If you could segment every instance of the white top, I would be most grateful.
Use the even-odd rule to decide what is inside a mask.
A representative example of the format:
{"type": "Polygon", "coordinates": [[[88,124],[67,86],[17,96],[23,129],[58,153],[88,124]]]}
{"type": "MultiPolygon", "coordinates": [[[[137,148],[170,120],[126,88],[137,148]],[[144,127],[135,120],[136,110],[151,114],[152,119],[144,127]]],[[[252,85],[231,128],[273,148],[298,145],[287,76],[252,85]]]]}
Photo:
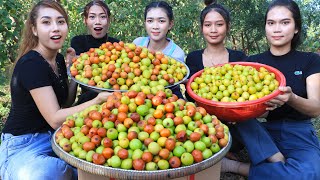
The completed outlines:
{"type": "MultiPolygon", "coordinates": [[[[185,54],[183,50],[177,45],[169,38],[166,39],[170,42],[168,44],[162,52],[166,55],[170,56],[175,59],[181,62],[184,62],[185,58],[185,54]]],[[[135,44],[139,46],[142,46],[147,47],[149,43],[150,39],[149,37],[138,37],[132,42],[135,44]]]]}

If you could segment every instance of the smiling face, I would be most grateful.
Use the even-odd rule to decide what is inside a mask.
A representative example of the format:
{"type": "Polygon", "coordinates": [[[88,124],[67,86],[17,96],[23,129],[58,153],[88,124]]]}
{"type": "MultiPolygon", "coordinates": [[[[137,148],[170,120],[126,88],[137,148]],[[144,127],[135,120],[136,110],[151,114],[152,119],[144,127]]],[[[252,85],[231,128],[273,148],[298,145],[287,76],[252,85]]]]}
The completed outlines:
{"type": "Polygon", "coordinates": [[[271,49],[276,48],[289,48],[290,50],[292,40],[294,36],[298,31],[295,27],[295,22],[293,18],[292,13],[285,7],[281,6],[277,6],[273,8],[268,12],[265,26],[266,36],[269,43],[271,49]]]}
{"type": "Polygon", "coordinates": [[[97,5],[92,5],[94,6],[90,7],[88,14],[88,16],[85,20],[85,23],[92,36],[97,39],[99,39],[103,37],[107,34],[107,32],[109,25],[109,18],[105,11],[102,7],[97,5]]]}
{"type": "Polygon", "coordinates": [[[166,36],[169,30],[171,29],[173,25],[173,21],[170,21],[169,18],[165,12],[162,8],[153,8],[149,10],[146,16],[145,27],[148,34],[151,40],[156,41],[160,41],[167,38],[166,37],[166,36]]]}
{"type": "Polygon", "coordinates": [[[223,43],[228,31],[227,24],[223,17],[218,12],[214,11],[210,11],[205,17],[202,28],[202,32],[205,39],[209,44],[217,45],[223,43]]]}
{"type": "Polygon", "coordinates": [[[33,34],[38,37],[38,46],[40,46],[46,49],[51,50],[57,51],[61,48],[68,33],[68,26],[66,20],[61,13],[60,14],[57,10],[50,8],[40,8],[38,12],[38,15],[36,21],[36,27],[32,27],[33,34]]]}

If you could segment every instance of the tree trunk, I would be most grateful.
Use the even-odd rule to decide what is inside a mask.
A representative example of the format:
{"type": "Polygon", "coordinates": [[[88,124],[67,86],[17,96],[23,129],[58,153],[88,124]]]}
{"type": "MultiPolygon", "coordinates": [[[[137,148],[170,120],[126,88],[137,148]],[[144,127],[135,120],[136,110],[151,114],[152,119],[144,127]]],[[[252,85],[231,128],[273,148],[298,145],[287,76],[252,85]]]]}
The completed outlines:
{"type": "Polygon", "coordinates": [[[244,33],[247,43],[245,44],[247,44],[246,51],[248,51],[249,52],[252,47],[251,46],[250,39],[247,33],[244,33]]]}
{"type": "Polygon", "coordinates": [[[261,53],[261,51],[258,43],[255,39],[254,42],[256,45],[258,52],[261,53]]]}
{"type": "Polygon", "coordinates": [[[242,49],[245,50],[244,39],[244,34],[245,33],[241,32],[241,37],[242,49]]]}
{"type": "Polygon", "coordinates": [[[237,49],[236,40],[236,39],[232,34],[231,39],[232,37],[233,49],[237,50],[235,49],[237,49]]]}

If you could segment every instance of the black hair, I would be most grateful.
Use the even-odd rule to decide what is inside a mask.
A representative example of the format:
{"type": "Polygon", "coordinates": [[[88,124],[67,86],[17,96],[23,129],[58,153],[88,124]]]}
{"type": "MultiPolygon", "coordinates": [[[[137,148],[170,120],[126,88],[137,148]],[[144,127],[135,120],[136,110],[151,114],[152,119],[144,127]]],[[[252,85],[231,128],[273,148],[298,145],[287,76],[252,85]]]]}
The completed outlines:
{"type": "Polygon", "coordinates": [[[108,5],[103,2],[105,1],[98,0],[94,0],[90,2],[84,7],[84,9],[83,14],[86,20],[88,17],[89,10],[92,6],[96,5],[102,7],[102,8],[108,16],[109,19],[111,15],[111,13],[109,7],[107,6],[108,5]]]}
{"type": "Polygon", "coordinates": [[[147,13],[153,8],[162,8],[164,10],[168,17],[171,22],[174,18],[172,8],[167,2],[163,1],[158,1],[156,2],[152,2],[148,5],[147,5],[145,9],[144,16],[144,17],[146,21],[147,13]]]}
{"type": "Polygon", "coordinates": [[[204,4],[207,6],[211,5],[212,4],[217,3],[216,0],[204,0],[204,4]]]}
{"type": "Polygon", "coordinates": [[[296,2],[295,2],[292,0],[273,0],[269,5],[265,15],[265,25],[267,20],[267,15],[269,11],[275,7],[282,6],[282,7],[286,7],[291,13],[295,23],[295,27],[298,32],[294,34],[291,44],[291,48],[294,49],[295,49],[299,46],[301,42],[302,26],[302,20],[300,11],[299,7],[296,2]]]}
{"type": "Polygon", "coordinates": [[[216,11],[217,12],[222,16],[226,23],[227,29],[228,31],[230,28],[230,22],[231,20],[229,11],[224,7],[216,2],[216,0],[204,0],[204,2],[206,6],[201,12],[200,19],[201,27],[201,29],[204,23],[204,20],[207,14],[212,11],[216,11]]]}
{"type": "Polygon", "coordinates": [[[59,2],[52,0],[44,0],[40,1],[32,7],[28,15],[22,34],[21,40],[20,42],[18,56],[16,60],[20,59],[20,58],[32,49],[36,47],[38,44],[39,40],[37,36],[35,36],[32,30],[33,27],[37,27],[37,23],[36,21],[38,17],[39,14],[38,14],[41,8],[48,8],[53,9],[59,12],[64,18],[68,26],[69,24],[69,19],[67,13],[64,8],[59,2]]]}

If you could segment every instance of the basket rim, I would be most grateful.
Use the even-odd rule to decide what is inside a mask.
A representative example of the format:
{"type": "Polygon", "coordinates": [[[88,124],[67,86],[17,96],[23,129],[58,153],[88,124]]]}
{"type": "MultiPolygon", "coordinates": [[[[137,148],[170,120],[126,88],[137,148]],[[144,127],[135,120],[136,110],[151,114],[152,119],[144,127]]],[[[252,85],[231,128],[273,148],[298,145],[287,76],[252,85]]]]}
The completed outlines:
{"type": "MultiPolygon", "coordinates": [[[[204,70],[203,68],[202,70],[201,70],[197,72],[189,78],[186,88],[188,93],[194,100],[207,105],[211,106],[222,107],[226,107],[235,108],[247,106],[260,104],[269,100],[275,97],[281,93],[280,89],[279,91],[278,89],[271,93],[266,96],[263,97],[256,100],[247,101],[243,102],[222,102],[205,99],[195,94],[191,88],[191,84],[194,80],[197,77],[201,75],[204,70]]],[[[226,64],[236,65],[237,64],[246,66],[250,66],[254,65],[260,67],[264,67],[269,71],[270,71],[278,75],[280,80],[279,84],[279,88],[281,86],[286,86],[286,79],[282,72],[281,72],[277,69],[271,66],[265,64],[254,62],[244,62],[238,61],[240,62],[232,62],[221,64],[216,65],[215,67],[222,66],[226,64]]]]}
{"type": "MultiPolygon", "coordinates": [[[[94,91],[99,93],[100,92],[104,91],[111,92],[126,92],[130,90],[118,90],[102,88],[95,86],[91,86],[82,82],[78,80],[74,77],[71,74],[70,69],[72,65],[70,65],[67,69],[67,75],[74,81],[85,88],[85,89],[94,91]]],[[[167,56],[174,59],[176,61],[183,64],[186,68],[187,69],[187,73],[184,77],[184,78],[177,82],[173,84],[165,86],[164,89],[169,88],[177,86],[186,81],[187,81],[190,74],[190,70],[188,66],[187,66],[185,62],[179,61],[170,56],[166,55],[167,56]]]]}
{"type": "Polygon", "coordinates": [[[189,166],[185,166],[177,168],[162,170],[147,171],[147,170],[142,171],[132,170],[128,170],[117,168],[108,167],[101,165],[97,165],[91,162],[86,161],[71,155],[63,150],[57,143],[55,139],[55,135],[61,128],[60,126],[54,133],[51,139],[51,144],[52,148],[56,155],[71,165],[86,172],[107,177],[119,179],[142,179],[140,178],[147,179],[159,179],[177,178],[186,176],[194,174],[199,172],[205,169],[209,168],[217,163],[224,157],[231,147],[232,142],[232,138],[229,130],[229,140],[226,146],[222,148],[218,153],[214,154],[209,158],[202,161],[198,163],[193,164],[189,166]]]}

